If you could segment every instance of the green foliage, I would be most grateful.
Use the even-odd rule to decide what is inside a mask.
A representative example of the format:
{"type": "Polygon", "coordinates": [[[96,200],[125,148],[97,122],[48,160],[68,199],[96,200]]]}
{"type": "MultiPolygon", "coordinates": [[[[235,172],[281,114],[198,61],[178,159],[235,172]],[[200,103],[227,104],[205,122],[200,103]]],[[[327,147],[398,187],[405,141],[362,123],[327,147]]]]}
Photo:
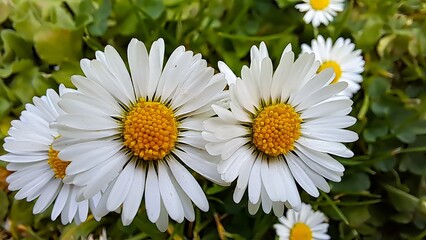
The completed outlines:
{"type": "MultiPolygon", "coordinates": [[[[351,0],[346,3],[345,10],[328,26],[315,29],[303,22],[302,15],[294,7],[296,0],[235,0],[231,1],[185,0],[69,0],[60,1],[40,0],[0,0],[0,144],[7,133],[11,120],[18,118],[20,112],[33,96],[44,94],[47,88],[56,88],[60,82],[70,86],[70,75],[80,74],[79,61],[82,57],[93,58],[96,51],[109,44],[117,48],[124,57],[129,40],[134,37],[144,41],[148,46],[159,37],[165,38],[167,55],[180,44],[197,53],[201,53],[214,68],[219,60],[225,61],[236,73],[248,62],[250,46],[265,40],[272,58],[277,64],[282,51],[288,43],[292,43],[294,51],[299,52],[301,43],[309,43],[318,33],[335,39],[341,36],[352,39],[363,54],[366,63],[362,90],[354,96],[354,108],[351,114],[359,119],[353,129],[361,138],[349,147],[356,153],[352,159],[339,159],[347,169],[341,183],[331,183],[332,191],[315,199],[303,193],[301,198],[324,212],[330,219],[329,232],[333,239],[424,239],[426,235],[426,26],[426,3],[421,0],[351,0]]],[[[147,218],[143,207],[131,225],[123,228],[118,214],[112,213],[99,222],[91,218],[81,225],[62,226],[59,221],[50,221],[50,211],[34,216],[32,212],[33,204],[13,199],[14,194],[0,189],[0,231],[7,225],[7,231],[15,239],[74,239],[85,237],[92,232],[99,234],[104,226],[111,239],[216,239],[220,238],[239,239],[273,239],[275,235],[272,225],[278,221],[274,216],[261,213],[251,217],[247,212],[246,197],[237,205],[232,200],[232,188],[219,187],[200,179],[209,198],[210,211],[206,213],[197,210],[195,222],[179,224],[172,222],[167,233],[160,233],[147,218]]]]}

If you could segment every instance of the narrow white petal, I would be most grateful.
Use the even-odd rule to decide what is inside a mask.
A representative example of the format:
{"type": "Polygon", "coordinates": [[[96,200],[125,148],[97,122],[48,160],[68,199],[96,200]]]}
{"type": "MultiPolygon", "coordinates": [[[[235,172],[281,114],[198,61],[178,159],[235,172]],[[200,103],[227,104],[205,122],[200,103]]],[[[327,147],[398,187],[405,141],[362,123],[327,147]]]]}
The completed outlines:
{"type": "Polygon", "coordinates": [[[292,174],[300,186],[309,194],[314,197],[318,197],[319,196],[319,192],[315,185],[312,181],[303,170],[297,163],[297,161],[301,161],[294,154],[290,152],[285,155],[288,165],[292,174]]]}
{"type": "Polygon", "coordinates": [[[51,216],[51,219],[54,221],[59,215],[62,211],[63,210],[68,198],[68,195],[70,191],[71,185],[67,184],[63,184],[58,195],[54,204],[51,216]]]}
{"type": "Polygon", "coordinates": [[[208,202],[203,190],[195,179],[189,171],[184,167],[175,159],[172,157],[167,160],[167,161],[171,171],[174,177],[180,186],[183,190],[194,203],[197,207],[206,212],[209,208],[208,202]]]}
{"type": "Polygon", "coordinates": [[[250,203],[255,204],[259,201],[260,197],[261,187],[262,182],[261,181],[261,172],[260,167],[261,169],[261,163],[262,159],[258,156],[253,165],[250,176],[248,186],[248,193],[249,201],[250,203]]]}
{"type": "Polygon", "coordinates": [[[148,217],[151,222],[155,222],[159,219],[160,215],[161,207],[161,200],[160,196],[159,185],[156,171],[154,165],[150,162],[148,169],[147,177],[145,187],[145,204],[148,217]]]}
{"type": "Polygon", "coordinates": [[[122,221],[125,226],[129,225],[133,220],[137,213],[142,200],[145,184],[145,179],[146,171],[145,167],[141,166],[137,166],[134,172],[134,176],[131,185],[130,190],[126,198],[123,203],[123,210],[121,216],[122,221]]]}
{"type": "Polygon", "coordinates": [[[297,141],[299,144],[309,148],[316,151],[333,154],[334,155],[347,158],[353,156],[353,152],[347,152],[347,147],[342,144],[337,142],[333,142],[314,139],[304,138],[306,137],[300,137],[297,141]]]}
{"type": "Polygon", "coordinates": [[[139,169],[135,169],[136,167],[133,161],[129,161],[126,166],[120,173],[111,191],[111,193],[107,201],[107,202],[106,206],[109,211],[113,211],[119,207],[124,201],[128,195],[129,191],[131,191],[131,186],[132,184],[135,171],[139,171],[139,169]]]}
{"type": "Polygon", "coordinates": [[[137,40],[137,39],[133,38],[129,44],[127,52],[130,71],[137,98],[147,95],[150,73],[150,67],[148,57],[148,53],[146,48],[143,42],[137,40]]]}
{"type": "Polygon", "coordinates": [[[181,201],[172,183],[168,172],[167,171],[165,163],[161,161],[158,165],[158,179],[160,194],[162,199],[165,204],[167,211],[171,218],[178,222],[182,222],[184,218],[184,214],[181,201]]]}

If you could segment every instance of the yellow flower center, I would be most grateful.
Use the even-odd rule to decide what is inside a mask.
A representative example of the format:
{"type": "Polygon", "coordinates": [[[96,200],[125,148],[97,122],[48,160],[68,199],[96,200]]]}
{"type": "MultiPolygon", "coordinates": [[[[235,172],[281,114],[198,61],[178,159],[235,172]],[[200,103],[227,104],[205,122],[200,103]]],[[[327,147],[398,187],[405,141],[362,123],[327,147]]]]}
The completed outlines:
{"type": "Polygon", "coordinates": [[[66,176],[65,171],[70,162],[66,161],[62,161],[62,160],[58,158],[58,153],[60,152],[55,150],[50,146],[48,153],[48,163],[50,167],[55,174],[55,178],[60,178],[62,179],[66,176]]]}
{"type": "Polygon", "coordinates": [[[133,152],[134,155],[144,160],[159,160],[165,157],[175,146],[178,134],[177,123],[172,110],[159,102],[148,102],[140,99],[136,105],[128,112],[123,121],[124,125],[123,133],[124,141],[124,145],[133,152]]]}
{"type": "Polygon", "coordinates": [[[320,72],[327,68],[333,68],[333,69],[335,73],[335,77],[332,82],[333,83],[337,83],[340,78],[342,74],[342,71],[340,65],[334,61],[325,61],[325,62],[321,64],[317,71],[318,74],[320,72]]]}
{"type": "Polygon", "coordinates": [[[312,232],[309,226],[304,223],[299,222],[295,224],[294,224],[293,228],[290,231],[290,240],[312,240],[312,232]]]}
{"type": "Polygon", "coordinates": [[[261,110],[254,120],[252,128],[253,132],[253,142],[257,149],[270,156],[277,156],[288,152],[294,149],[294,143],[300,136],[300,131],[302,119],[300,117],[293,107],[287,104],[279,103],[280,104],[271,105],[261,110]]]}
{"type": "Polygon", "coordinates": [[[310,4],[313,9],[316,10],[322,10],[328,7],[330,2],[330,0],[310,0],[310,4]]]}

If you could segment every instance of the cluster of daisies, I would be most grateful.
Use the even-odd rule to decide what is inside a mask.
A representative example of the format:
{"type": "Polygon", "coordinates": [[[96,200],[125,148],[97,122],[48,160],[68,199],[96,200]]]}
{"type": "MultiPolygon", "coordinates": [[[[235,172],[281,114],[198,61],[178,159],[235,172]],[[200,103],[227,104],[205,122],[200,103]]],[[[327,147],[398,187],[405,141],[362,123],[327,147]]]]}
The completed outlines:
{"type": "MultiPolygon", "coordinates": [[[[352,109],[351,96],[359,90],[364,63],[361,53],[349,39],[339,38],[336,42],[319,36],[310,45],[302,45],[303,52],[296,58],[290,44],[286,47],[275,71],[265,43],[252,47],[250,66],[244,66],[239,77],[223,62],[218,63],[220,72],[216,73],[201,56],[180,46],[165,60],[165,45],[162,39],[155,41],[148,50],[143,42],[133,38],[128,46],[126,63],[112,46],[107,46],[104,51],[96,51],[96,60],[83,59],[80,64],[85,76],[72,76],[73,89],[60,86],[59,93],[49,88],[45,96],[33,98],[33,104],[27,104],[19,119],[12,122],[3,147],[8,153],[0,156],[0,160],[8,162],[7,169],[14,172],[7,179],[10,190],[17,191],[15,198],[35,202],[33,213],[38,214],[51,208],[52,221],[60,216],[62,224],[85,222],[90,212],[97,221],[110,212],[120,212],[123,225],[130,225],[143,203],[147,217],[162,231],[167,230],[169,218],[179,223],[196,219],[193,205],[204,211],[208,211],[209,203],[203,190],[193,175],[197,174],[217,184],[225,186],[235,182],[233,199],[238,204],[247,191],[249,213],[254,214],[261,208],[266,213],[273,211],[282,224],[275,225],[278,234],[286,239],[328,239],[326,217],[302,202],[299,193],[300,188],[313,197],[319,197],[319,190],[329,192],[330,188],[326,180],[340,181],[345,168],[331,155],[348,158],[354,155],[343,143],[356,142],[357,134],[344,128],[352,126],[357,120],[348,115],[352,109]],[[287,218],[283,217],[287,206],[287,218]]],[[[322,8],[328,2],[331,10],[324,15],[326,19],[341,7],[333,6],[341,0],[312,1],[298,6],[303,11],[309,3],[314,8],[322,8]]],[[[313,15],[314,25],[324,18],[313,15]]]]}

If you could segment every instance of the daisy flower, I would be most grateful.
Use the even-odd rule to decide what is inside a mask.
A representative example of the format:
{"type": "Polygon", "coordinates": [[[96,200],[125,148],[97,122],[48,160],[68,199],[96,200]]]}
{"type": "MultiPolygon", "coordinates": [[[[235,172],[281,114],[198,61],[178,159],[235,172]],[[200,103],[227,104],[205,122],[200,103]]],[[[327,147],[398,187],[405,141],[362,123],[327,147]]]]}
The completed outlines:
{"type": "Polygon", "coordinates": [[[303,0],[303,3],[297,4],[295,7],[301,12],[307,12],[303,18],[306,24],[312,23],[313,27],[318,27],[321,23],[327,25],[331,22],[338,12],[342,12],[344,8],[344,0],[303,0]]]}
{"type": "Polygon", "coordinates": [[[318,211],[314,211],[310,205],[303,203],[301,209],[298,213],[291,209],[287,211],[286,217],[280,217],[279,219],[280,223],[274,224],[274,227],[278,236],[280,240],[326,240],[331,238],[327,233],[328,227],[327,218],[322,212],[318,211]]]}
{"type": "Polygon", "coordinates": [[[99,234],[98,238],[95,237],[93,233],[89,234],[89,237],[88,235],[87,239],[86,238],[82,238],[82,240],[104,240],[108,240],[108,236],[105,228],[102,228],[101,234],[99,234]]]}
{"type": "Polygon", "coordinates": [[[65,140],[56,145],[60,151],[59,157],[72,161],[66,171],[66,181],[83,187],[77,199],[88,199],[101,189],[105,191],[95,212],[101,216],[106,214],[110,211],[121,210],[121,217],[124,225],[130,224],[137,213],[144,194],[146,211],[149,219],[163,232],[168,228],[168,216],[181,223],[185,218],[192,222],[195,217],[192,202],[203,211],[208,211],[209,204],[201,187],[187,168],[191,169],[210,180],[220,184],[224,184],[216,170],[219,159],[208,154],[204,148],[205,142],[201,135],[203,121],[214,114],[211,108],[212,102],[221,105],[226,104],[226,94],[223,90],[227,84],[222,74],[215,74],[199,53],[195,55],[181,46],[174,50],[167,62],[163,65],[165,47],[163,39],[155,40],[149,52],[141,41],[132,38],[127,51],[130,74],[124,61],[113,47],[107,46],[104,52],[97,51],[95,60],[82,59],[81,66],[85,76],[73,76],[72,80],[78,91],[65,94],[59,104],[67,114],[59,117],[56,124],[65,140]]]}
{"type": "Polygon", "coordinates": [[[300,210],[301,202],[296,182],[308,193],[315,197],[320,196],[317,188],[328,193],[330,189],[324,178],[334,181],[340,181],[344,170],[344,166],[334,159],[330,154],[342,157],[352,157],[353,153],[340,142],[352,142],[358,139],[358,135],[351,131],[343,129],[354,124],[357,119],[347,115],[351,110],[352,101],[348,97],[336,95],[347,87],[347,83],[341,82],[329,85],[333,78],[333,69],[328,69],[316,74],[320,62],[314,60],[314,54],[303,53],[296,61],[290,45],[284,50],[279,64],[275,72],[265,44],[261,43],[259,48],[252,46],[250,67],[243,66],[240,79],[222,62],[218,65],[229,81],[230,109],[216,105],[212,106],[217,116],[204,121],[203,137],[207,140],[206,149],[211,155],[220,155],[222,160],[218,165],[218,171],[225,182],[233,182],[238,178],[233,198],[236,203],[240,202],[246,189],[248,193],[248,209],[251,214],[256,213],[261,205],[264,212],[269,213],[272,208],[277,216],[282,216],[285,205],[300,210]]]}
{"type": "Polygon", "coordinates": [[[6,180],[9,184],[10,191],[18,191],[14,197],[19,200],[26,198],[28,202],[38,198],[33,209],[33,213],[37,214],[45,211],[49,206],[53,204],[53,209],[51,215],[53,221],[60,215],[62,224],[71,223],[74,219],[77,224],[85,221],[88,214],[89,206],[93,209],[95,204],[99,201],[100,197],[99,193],[95,195],[91,199],[78,202],[75,199],[76,195],[80,188],[71,184],[67,184],[63,182],[65,171],[69,162],[58,157],[58,152],[51,147],[59,136],[58,131],[48,126],[64,113],[57,105],[61,95],[72,90],[68,89],[61,85],[59,91],[59,95],[52,89],[47,90],[46,95],[41,97],[33,97],[33,104],[27,104],[26,109],[22,112],[19,120],[15,120],[11,122],[11,127],[8,132],[9,136],[5,138],[3,147],[8,153],[4,155],[0,156],[0,160],[8,162],[7,169],[14,172],[6,180]]]}
{"type": "Polygon", "coordinates": [[[360,88],[360,84],[363,79],[361,74],[364,70],[365,61],[361,55],[361,50],[355,50],[355,45],[348,39],[338,38],[336,42],[333,44],[331,38],[327,38],[326,40],[320,35],[317,39],[313,39],[311,43],[311,47],[306,44],[302,44],[301,47],[303,52],[314,53],[317,60],[319,60],[321,64],[317,72],[319,72],[327,68],[334,68],[335,76],[332,82],[333,83],[340,81],[348,83],[348,87],[342,92],[340,94],[352,97],[360,88]]]}

